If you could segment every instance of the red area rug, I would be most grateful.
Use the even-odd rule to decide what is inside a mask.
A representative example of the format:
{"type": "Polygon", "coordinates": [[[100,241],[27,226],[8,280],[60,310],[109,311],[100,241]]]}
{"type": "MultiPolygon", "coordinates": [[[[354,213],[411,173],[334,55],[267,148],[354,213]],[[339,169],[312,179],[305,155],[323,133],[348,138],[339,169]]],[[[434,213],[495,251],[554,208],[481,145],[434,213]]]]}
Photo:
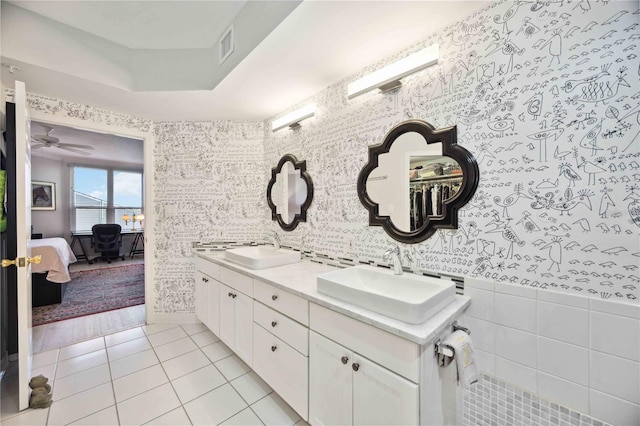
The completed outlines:
{"type": "Polygon", "coordinates": [[[63,298],[63,303],[33,308],[32,312],[33,326],[41,325],[49,323],[98,313],[137,305],[144,304],[144,264],[129,265],[75,272],[71,273],[71,281],[67,284],[67,288],[63,298]]]}

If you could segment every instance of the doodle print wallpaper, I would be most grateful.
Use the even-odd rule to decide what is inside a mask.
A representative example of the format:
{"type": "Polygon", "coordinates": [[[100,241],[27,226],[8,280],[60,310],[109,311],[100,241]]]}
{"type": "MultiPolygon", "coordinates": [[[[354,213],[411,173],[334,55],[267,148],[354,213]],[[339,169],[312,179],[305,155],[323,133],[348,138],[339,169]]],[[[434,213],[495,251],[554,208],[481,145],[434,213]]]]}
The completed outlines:
{"type": "MultiPolygon", "coordinates": [[[[263,173],[263,123],[253,122],[154,122],[146,119],[76,103],[29,93],[28,102],[31,109],[52,116],[67,117],[100,124],[115,129],[126,128],[155,133],[154,165],[155,191],[155,282],[156,300],[147,302],[147,308],[157,314],[192,313],[194,309],[194,267],[191,250],[193,241],[209,241],[213,240],[254,241],[262,235],[261,228],[267,208],[265,196],[255,188],[266,188],[267,178],[263,173]]],[[[5,87],[6,100],[12,102],[14,91],[5,87]]]]}
{"type": "Polygon", "coordinates": [[[263,234],[262,230],[263,218],[268,209],[265,194],[268,176],[263,172],[263,123],[223,122],[156,122],[155,178],[156,232],[156,292],[158,296],[155,309],[159,312],[194,312],[194,265],[191,250],[194,241],[253,241],[263,234]]]}
{"type": "Polygon", "coordinates": [[[445,29],[401,53],[362,71],[362,76],[420,48],[440,43],[440,64],[403,80],[403,87],[395,93],[370,93],[347,101],[345,86],[359,75],[337,83],[313,97],[319,108],[315,118],[304,122],[300,130],[272,132],[265,126],[265,165],[273,165],[288,151],[306,160],[316,190],[306,223],[284,236],[285,243],[326,254],[382,262],[383,251],[394,243],[380,228],[368,226],[366,211],[358,200],[355,183],[360,170],[367,160],[367,146],[381,142],[386,132],[397,123],[412,118],[424,119],[438,128],[457,125],[459,143],[476,155],[482,175],[473,200],[461,211],[458,231],[440,231],[422,244],[402,246],[404,266],[459,276],[470,276],[638,304],[640,280],[640,58],[639,11],[637,2],[584,0],[578,1],[510,1],[497,3],[445,29]]]}

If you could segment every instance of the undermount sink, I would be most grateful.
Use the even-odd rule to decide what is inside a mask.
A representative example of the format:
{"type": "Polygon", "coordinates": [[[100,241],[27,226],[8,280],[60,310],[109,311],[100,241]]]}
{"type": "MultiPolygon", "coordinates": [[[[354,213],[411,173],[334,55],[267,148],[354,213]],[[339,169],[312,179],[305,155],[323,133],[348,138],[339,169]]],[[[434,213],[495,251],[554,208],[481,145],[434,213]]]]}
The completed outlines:
{"type": "Polygon", "coordinates": [[[236,263],[251,269],[264,269],[299,262],[301,258],[300,252],[280,248],[278,249],[268,246],[250,246],[226,250],[224,255],[226,260],[236,263]]]}
{"type": "Polygon", "coordinates": [[[454,300],[455,292],[455,285],[452,281],[406,273],[394,276],[393,271],[382,268],[362,265],[317,275],[317,292],[349,303],[407,323],[414,324],[419,324],[425,321],[454,300]]]}

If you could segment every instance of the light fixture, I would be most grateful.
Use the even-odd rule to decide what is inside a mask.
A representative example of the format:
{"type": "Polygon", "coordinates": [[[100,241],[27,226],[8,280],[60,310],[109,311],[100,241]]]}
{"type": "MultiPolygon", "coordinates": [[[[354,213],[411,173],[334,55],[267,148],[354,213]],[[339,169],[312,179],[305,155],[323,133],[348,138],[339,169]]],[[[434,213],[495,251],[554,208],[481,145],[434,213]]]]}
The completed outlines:
{"type": "Polygon", "coordinates": [[[300,126],[299,122],[307,118],[314,116],[316,111],[316,103],[311,103],[284,116],[280,118],[273,121],[272,126],[272,131],[275,132],[285,127],[289,126],[291,128],[295,128],[300,126]]]}
{"type": "Polygon", "coordinates": [[[435,44],[429,47],[412,54],[407,57],[363,77],[353,82],[348,85],[348,98],[350,99],[373,89],[379,88],[383,91],[394,89],[400,86],[400,79],[425,68],[437,64],[439,57],[439,45],[435,44]]]}
{"type": "Polygon", "coordinates": [[[132,211],[132,216],[129,215],[125,213],[125,214],[121,216],[121,220],[125,222],[125,226],[127,226],[129,221],[132,221],[132,226],[131,230],[134,231],[136,230],[135,225],[136,221],[139,221],[141,226],[143,225],[144,215],[142,214],[136,215],[136,213],[132,211]]]}

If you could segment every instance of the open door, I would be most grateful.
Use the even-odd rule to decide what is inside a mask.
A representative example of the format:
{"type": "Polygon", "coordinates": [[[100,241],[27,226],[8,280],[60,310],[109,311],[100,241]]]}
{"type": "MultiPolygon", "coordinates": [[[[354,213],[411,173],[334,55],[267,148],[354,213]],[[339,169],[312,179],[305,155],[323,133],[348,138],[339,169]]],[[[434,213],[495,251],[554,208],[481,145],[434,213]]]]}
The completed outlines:
{"type": "Polygon", "coordinates": [[[40,258],[32,260],[29,246],[31,222],[31,173],[30,126],[26,96],[26,88],[23,82],[15,81],[15,113],[11,114],[7,109],[7,130],[14,125],[9,120],[15,121],[15,138],[10,136],[7,141],[7,187],[15,186],[15,191],[8,191],[9,196],[7,202],[9,223],[7,230],[8,234],[7,253],[9,259],[2,259],[2,267],[15,268],[17,287],[18,356],[19,364],[19,410],[28,409],[30,393],[28,383],[31,377],[32,345],[31,288],[31,262],[39,262],[40,258]]]}

